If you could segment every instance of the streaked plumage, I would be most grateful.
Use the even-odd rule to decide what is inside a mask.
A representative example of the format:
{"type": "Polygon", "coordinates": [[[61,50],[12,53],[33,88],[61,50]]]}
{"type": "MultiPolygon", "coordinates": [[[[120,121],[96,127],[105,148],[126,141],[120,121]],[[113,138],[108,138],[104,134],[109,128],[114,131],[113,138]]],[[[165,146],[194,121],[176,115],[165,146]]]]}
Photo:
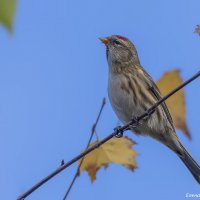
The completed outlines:
{"type": "MultiPolygon", "coordinates": [[[[161,98],[159,90],[150,76],[140,64],[135,46],[125,37],[117,35],[113,35],[106,38],[100,38],[106,46],[106,51],[109,68],[108,89],[108,93],[111,104],[117,116],[124,124],[128,122],[132,119],[142,114],[156,102],[161,98]]],[[[157,109],[150,117],[142,121],[142,124],[132,130],[137,134],[142,135],[148,135],[164,144],[177,154],[191,172],[196,180],[200,183],[200,167],[189,154],[183,146],[177,137],[171,116],[165,103],[164,103],[157,108],[157,109]]]]}

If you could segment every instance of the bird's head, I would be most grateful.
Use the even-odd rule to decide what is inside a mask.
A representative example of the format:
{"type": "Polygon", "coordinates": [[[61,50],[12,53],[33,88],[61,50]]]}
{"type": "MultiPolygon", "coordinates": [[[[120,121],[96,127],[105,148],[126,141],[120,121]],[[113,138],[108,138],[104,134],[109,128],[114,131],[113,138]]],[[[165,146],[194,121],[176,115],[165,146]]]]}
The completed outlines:
{"type": "Polygon", "coordinates": [[[106,50],[107,58],[109,65],[113,65],[118,64],[121,66],[123,65],[124,66],[128,65],[130,63],[134,63],[132,64],[139,62],[137,52],[134,45],[133,44],[130,40],[125,37],[117,35],[113,35],[108,37],[103,38],[99,38],[106,46],[106,50]]]}

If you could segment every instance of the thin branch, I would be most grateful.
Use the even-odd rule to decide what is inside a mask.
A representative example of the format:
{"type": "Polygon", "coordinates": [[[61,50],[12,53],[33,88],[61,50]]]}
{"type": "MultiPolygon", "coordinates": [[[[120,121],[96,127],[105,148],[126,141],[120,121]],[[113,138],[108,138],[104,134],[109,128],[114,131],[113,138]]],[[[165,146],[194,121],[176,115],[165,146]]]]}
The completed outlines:
{"type": "Polygon", "coordinates": [[[144,118],[149,116],[154,112],[156,108],[160,105],[171,96],[188,84],[200,76],[200,71],[193,76],[189,79],[173,90],[158,101],[151,107],[147,110],[141,115],[137,117],[138,118],[132,120],[128,123],[121,127],[119,127],[112,133],[106,137],[102,140],[97,143],[93,146],[89,148],[68,162],[56,169],[56,170],[40,181],[35,185],[25,192],[25,193],[18,197],[18,200],[22,200],[28,196],[44,184],[52,178],[71,165],[91,152],[96,149],[103,144],[115,136],[119,136],[123,134],[123,132],[129,129],[129,127],[133,126],[137,126],[139,122],[140,121],[144,118]]]}
{"type": "MultiPolygon", "coordinates": [[[[94,124],[92,125],[91,132],[86,148],[87,150],[91,142],[94,135],[95,133],[96,135],[96,128],[100,118],[101,114],[106,103],[106,102],[105,98],[103,98],[100,110],[99,111],[98,115],[94,124]]],[[[70,192],[72,187],[76,180],[76,179],[79,175],[81,166],[83,162],[85,157],[83,157],[80,162],[80,163],[77,168],[77,170],[67,190],[64,196],[63,200],[66,200],[68,195],[69,195],[69,191],[70,192]]],[[[96,136],[98,137],[97,134],[96,136]]]]}

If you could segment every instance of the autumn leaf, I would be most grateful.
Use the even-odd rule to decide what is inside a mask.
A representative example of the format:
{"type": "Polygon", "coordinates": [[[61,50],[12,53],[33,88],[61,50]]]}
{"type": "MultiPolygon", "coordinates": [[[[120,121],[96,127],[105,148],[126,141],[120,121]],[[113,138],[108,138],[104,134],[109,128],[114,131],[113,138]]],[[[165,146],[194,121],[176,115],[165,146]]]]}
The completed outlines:
{"type": "Polygon", "coordinates": [[[198,34],[199,36],[200,34],[200,25],[197,25],[194,32],[198,34]]]}
{"type": "MultiPolygon", "coordinates": [[[[186,120],[186,113],[185,98],[183,89],[179,91],[167,100],[166,99],[166,103],[168,107],[172,117],[175,127],[183,131],[184,134],[190,139],[191,139],[191,136],[187,127],[186,120]]],[[[165,95],[178,86],[182,83],[182,79],[180,75],[179,70],[174,70],[172,71],[166,72],[157,82],[157,86],[158,86],[163,96],[164,95],[165,95]]]]}
{"type": "Polygon", "coordinates": [[[16,0],[0,0],[0,24],[1,24],[6,27],[9,32],[13,31],[12,30],[13,21],[16,5],[16,0]]]}
{"type": "MultiPolygon", "coordinates": [[[[87,171],[89,175],[92,182],[96,179],[96,174],[98,170],[102,167],[107,168],[110,163],[114,163],[122,165],[126,167],[132,171],[136,168],[137,168],[137,164],[135,160],[136,155],[138,154],[132,149],[132,145],[136,144],[135,142],[127,137],[123,137],[121,138],[113,138],[99,147],[99,148],[91,152],[91,153],[84,157],[84,160],[80,168],[80,172],[87,171]]],[[[90,147],[94,145],[99,141],[96,141],[89,146],[90,147]]]]}

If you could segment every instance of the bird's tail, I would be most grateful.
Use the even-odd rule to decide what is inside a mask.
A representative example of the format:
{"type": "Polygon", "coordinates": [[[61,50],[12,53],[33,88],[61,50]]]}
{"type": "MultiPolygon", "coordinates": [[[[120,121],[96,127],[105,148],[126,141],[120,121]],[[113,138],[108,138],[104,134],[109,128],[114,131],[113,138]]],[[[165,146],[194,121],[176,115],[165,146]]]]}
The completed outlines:
{"type": "Polygon", "coordinates": [[[184,145],[181,145],[183,150],[183,153],[180,154],[182,155],[178,154],[178,155],[183,162],[192,174],[195,179],[196,179],[199,184],[200,184],[200,167],[197,163],[187,151],[183,146],[184,145]]]}

